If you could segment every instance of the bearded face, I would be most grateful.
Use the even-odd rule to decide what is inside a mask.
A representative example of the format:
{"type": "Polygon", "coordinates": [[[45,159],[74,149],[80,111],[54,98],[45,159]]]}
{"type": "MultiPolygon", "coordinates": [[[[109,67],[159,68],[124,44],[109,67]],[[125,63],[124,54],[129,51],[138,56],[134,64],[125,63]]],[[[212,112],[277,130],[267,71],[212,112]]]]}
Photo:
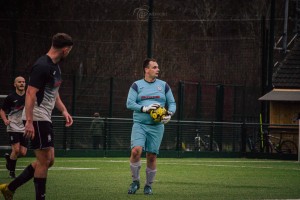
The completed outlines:
{"type": "Polygon", "coordinates": [[[25,84],[25,79],[22,77],[18,77],[15,79],[14,86],[15,86],[17,90],[21,92],[25,90],[26,82],[25,84]]]}

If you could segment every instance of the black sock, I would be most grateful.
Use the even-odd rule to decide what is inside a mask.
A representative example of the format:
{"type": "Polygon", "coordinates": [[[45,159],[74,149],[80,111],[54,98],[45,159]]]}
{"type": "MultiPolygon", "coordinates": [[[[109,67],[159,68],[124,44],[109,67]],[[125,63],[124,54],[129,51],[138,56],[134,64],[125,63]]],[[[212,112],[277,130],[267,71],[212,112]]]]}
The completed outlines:
{"type": "Polygon", "coordinates": [[[36,200],[45,200],[46,188],[46,178],[34,178],[34,182],[36,195],[36,200]]]}
{"type": "Polygon", "coordinates": [[[32,178],[33,178],[34,174],[34,169],[31,164],[25,168],[22,173],[11,182],[8,186],[8,188],[9,190],[14,192],[16,189],[28,181],[32,178]]]}
{"type": "Polygon", "coordinates": [[[7,162],[7,168],[10,172],[11,170],[11,161],[10,157],[8,157],[7,162]]]}
{"type": "Polygon", "coordinates": [[[16,164],[17,160],[12,160],[10,159],[9,169],[11,172],[15,172],[16,164]]]}

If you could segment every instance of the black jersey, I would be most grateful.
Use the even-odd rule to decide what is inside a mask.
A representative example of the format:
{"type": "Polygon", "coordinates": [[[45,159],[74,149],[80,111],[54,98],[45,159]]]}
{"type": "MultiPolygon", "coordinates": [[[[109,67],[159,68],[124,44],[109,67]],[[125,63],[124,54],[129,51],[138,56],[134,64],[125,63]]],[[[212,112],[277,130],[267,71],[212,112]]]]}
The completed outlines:
{"type": "Polygon", "coordinates": [[[7,132],[24,132],[24,126],[22,120],[22,113],[25,103],[25,95],[20,96],[15,92],[13,92],[6,97],[1,108],[8,116],[8,120],[10,120],[10,124],[7,127],[7,132]]]}
{"type": "MultiPolygon", "coordinates": [[[[60,68],[58,64],[53,63],[50,57],[46,55],[40,57],[33,66],[31,71],[28,85],[39,89],[36,95],[37,99],[34,106],[33,113],[33,121],[47,121],[51,122],[52,111],[55,105],[56,98],[58,94],[58,91],[62,81],[60,68]]],[[[23,119],[26,120],[25,108],[23,114],[23,119]]]]}

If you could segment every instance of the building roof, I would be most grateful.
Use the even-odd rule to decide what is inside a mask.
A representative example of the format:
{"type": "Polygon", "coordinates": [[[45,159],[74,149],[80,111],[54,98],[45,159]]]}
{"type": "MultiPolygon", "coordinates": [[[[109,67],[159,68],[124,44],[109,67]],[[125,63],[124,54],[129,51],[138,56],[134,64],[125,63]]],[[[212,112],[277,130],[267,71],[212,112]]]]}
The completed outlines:
{"type": "Polygon", "coordinates": [[[274,101],[300,101],[300,89],[273,89],[273,90],[263,96],[259,98],[259,100],[274,101]]]}
{"type": "Polygon", "coordinates": [[[272,81],[274,88],[281,88],[300,89],[300,38],[299,36],[295,39],[294,44],[294,46],[291,50],[287,55],[286,57],[273,74],[273,79],[272,81]]]}

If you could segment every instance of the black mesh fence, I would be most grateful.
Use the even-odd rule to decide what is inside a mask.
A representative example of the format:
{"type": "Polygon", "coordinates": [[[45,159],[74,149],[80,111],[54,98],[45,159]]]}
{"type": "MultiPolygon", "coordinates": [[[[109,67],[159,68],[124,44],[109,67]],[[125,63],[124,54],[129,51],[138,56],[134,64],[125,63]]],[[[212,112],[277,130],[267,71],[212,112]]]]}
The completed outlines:
{"type": "MultiPolygon", "coordinates": [[[[259,87],[250,87],[242,85],[218,84],[210,84],[198,82],[182,81],[173,80],[168,82],[171,88],[175,98],[177,106],[177,110],[173,119],[188,120],[218,121],[237,122],[245,121],[248,122],[258,122],[261,102],[257,101],[260,96],[259,87]]],[[[78,76],[70,74],[63,74],[63,82],[60,91],[61,98],[71,114],[75,116],[90,117],[96,112],[99,112],[102,117],[117,118],[132,118],[132,112],[126,108],[126,102],[129,89],[131,85],[136,79],[132,78],[98,77],[100,76],[78,76]]],[[[13,86],[8,83],[3,86],[2,94],[6,95],[13,91],[13,86]]],[[[58,111],[54,109],[54,115],[59,115],[58,111]]],[[[1,74],[0,78],[5,78],[5,74],[1,74]]]]}
{"type": "MultiPolygon", "coordinates": [[[[260,102],[257,100],[260,96],[258,88],[253,88],[240,85],[206,84],[198,82],[178,81],[168,81],[175,98],[177,106],[177,111],[173,119],[189,120],[220,121],[228,121],[239,122],[243,121],[252,122],[259,122],[258,120],[260,109],[260,102]]],[[[77,76],[70,74],[63,74],[63,82],[60,91],[61,98],[71,114],[75,116],[90,117],[96,112],[99,112],[102,117],[117,118],[132,118],[132,112],[126,108],[126,102],[129,89],[135,79],[131,78],[120,78],[92,76],[77,76]]],[[[6,95],[13,91],[13,87],[9,83],[3,88],[2,93],[6,95]]],[[[54,115],[59,115],[58,111],[54,109],[54,115]]],[[[2,73],[0,78],[5,77],[2,73]]]]}
{"type": "MultiPolygon", "coordinates": [[[[205,121],[183,121],[171,120],[165,127],[165,131],[160,150],[165,151],[192,152],[199,151],[208,152],[212,151],[219,152],[251,152],[251,147],[248,142],[256,142],[261,136],[261,130],[266,131],[270,125],[266,124],[261,125],[257,123],[237,123],[205,121]],[[197,143],[199,138],[201,138],[201,143],[197,143]]],[[[95,146],[95,131],[91,126],[93,118],[89,117],[74,117],[74,125],[68,128],[64,126],[64,118],[55,116],[53,120],[55,136],[55,148],[63,150],[89,150],[110,151],[114,150],[123,151],[130,151],[130,139],[131,135],[132,119],[126,118],[103,118],[104,129],[95,130],[99,131],[98,138],[99,143],[95,146]]],[[[8,137],[2,122],[0,130],[0,149],[5,149],[9,148],[8,137]]],[[[282,132],[282,141],[286,140],[293,141],[297,145],[298,138],[296,133],[288,132],[286,130],[282,132]]],[[[276,144],[276,134],[271,133],[275,137],[271,140],[276,144]]],[[[296,129],[297,125],[292,127],[296,129]]],[[[296,151],[291,153],[297,154],[296,151]]]]}

